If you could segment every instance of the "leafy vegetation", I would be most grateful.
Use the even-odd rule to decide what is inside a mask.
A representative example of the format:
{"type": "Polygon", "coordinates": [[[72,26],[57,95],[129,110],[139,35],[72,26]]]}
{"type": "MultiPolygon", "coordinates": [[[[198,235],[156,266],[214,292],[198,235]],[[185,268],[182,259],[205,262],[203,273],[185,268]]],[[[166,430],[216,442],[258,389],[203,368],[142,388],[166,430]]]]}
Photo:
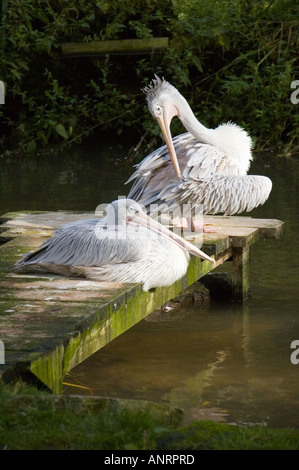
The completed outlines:
{"type": "MultiPolygon", "coordinates": [[[[291,83],[298,78],[298,29],[299,5],[291,0],[248,1],[242,0],[134,0],[130,2],[98,0],[3,0],[2,5],[2,19],[0,32],[1,62],[0,78],[6,85],[6,104],[0,106],[1,131],[0,144],[2,151],[16,148],[25,153],[31,153],[54,144],[79,142],[91,134],[109,130],[118,134],[133,133],[136,140],[158,136],[159,130],[149,113],[140,89],[150,81],[155,73],[165,77],[185,95],[199,119],[206,125],[212,127],[224,121],[233,120],[246,128],[254,138],[259,149],[280,148],[287,154],[295,153],[299,146],[299,120],[298,105],[291,103],[291,83]],[[97,40],[156,37],[169,36],[171,45],[166,51],[150,55],[134,55],[64,58],[61,53],[61,44],[65,42],[91,42],[97,40]]],[[[173,133],[181,131],[180,123],[175,123],[173,133]]]]}

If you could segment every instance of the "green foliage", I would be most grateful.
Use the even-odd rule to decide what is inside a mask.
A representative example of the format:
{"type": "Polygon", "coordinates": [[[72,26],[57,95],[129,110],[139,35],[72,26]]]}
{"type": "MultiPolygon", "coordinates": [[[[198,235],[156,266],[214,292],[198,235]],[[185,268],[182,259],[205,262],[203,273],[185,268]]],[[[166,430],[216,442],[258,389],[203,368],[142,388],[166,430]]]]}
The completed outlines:
{"type": "MultiPolygon", "coordinates": [[[[134,0],[130,2],[98,0],[54,0],[7,0],[2,3],[1,43],[1,64],[0,79],[6,83],[6,104],[0,107],[1,129],[0,144],[3,149],[16,147],[16,141],[20,150],[31,153],[54,144],[78,142],[92,133],[110,129],[120,135],[128,130],[142,137],[148,129],[153,136],[159,135],[159,129],[149,113],[140,89],[152,79],[154,73],[164,76],[185,95],[198,118],[206,125],[212,127],[229,120],[235,121],[246,128],[257,142],[258,148],[281,147],[291,153],[298,150],[298,106],[291,102],[291,83],[298,78],[298,5],[291,0],[248,1],[242,0],[134,0]],[[145,56],[109,56],[64,58],[60,52],[61,43],[145,37],[170,36],[170,47],[163,53],[145,56]]],[[[183,130],[174,122],[173,133],[183,130]]]]}
{"type": "Polygon", "coordinates": [[[190,100],[201,114],[197,116],[206,121],[208,125],[215,126],[220,122],[230,119],[246,127],[258,142],[260,148],[270,146],[298,144],[298,127],[295,120],[299,110],[290,101],[291,91],[290,87],[298,72],[298,9],[296,15],[294,2],[286,1],[259,2],[255,1],[225,1],[211,0],[207,2],[195,0],[185,2],[173,0],[176,17],[171,27],[176,33],[174,47],[177,55],[174,64],[180,64],[180,71],[173,70],[176,83],[192,87],[192,95],[190,100]]]}

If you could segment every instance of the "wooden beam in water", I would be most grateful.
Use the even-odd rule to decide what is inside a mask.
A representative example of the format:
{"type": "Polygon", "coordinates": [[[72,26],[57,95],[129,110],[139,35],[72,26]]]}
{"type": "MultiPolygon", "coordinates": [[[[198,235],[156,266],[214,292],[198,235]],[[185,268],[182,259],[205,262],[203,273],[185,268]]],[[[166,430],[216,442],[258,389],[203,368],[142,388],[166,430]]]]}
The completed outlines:
{"type": "Polygon", "coordinates": [[[62,55],[75,57],[78,56],[94,56],[106,54],[119,54],[154,53],[166,48],[169,46],[169,37],[157,37],[155,38],[131,39],[102,41],[70,43],[65,43],[61,44],[61,49],[62,55]]]}
{"type": "Polygon", "coordinates": [[[249,280],[249,247],[234,247],[232,251],[233,272],[232,277],[232,300],[236,302],[244,302],[249,296],[250,291],[249,280]]]}

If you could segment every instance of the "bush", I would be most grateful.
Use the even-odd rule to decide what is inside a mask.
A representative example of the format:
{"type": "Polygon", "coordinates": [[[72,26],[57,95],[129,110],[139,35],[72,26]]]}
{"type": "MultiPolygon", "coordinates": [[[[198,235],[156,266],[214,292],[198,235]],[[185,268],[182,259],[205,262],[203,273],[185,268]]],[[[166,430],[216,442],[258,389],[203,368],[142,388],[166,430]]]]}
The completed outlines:
{"type": "MultiPolygon", "coordinates": [[[[117,129],[119,135],[129,128],[141,138],[148,130],[155,137],[160,131],[148,111],[140,89],[152,79],[154,73],[164,76],[185,95],[198,118],[206,125],[212,127],[224,121],[233,120],[244,126],[256,140],[258,148],[283,147],[292,152],[298,150],[298,109],[291,101],[291,85],[298,71],[298,6],[290,0],[264,2],[239,0],[228,1],[210,0],[140,0],[107,2],[103,0],[50,0],[5,0],[2,5],[1,39],[2,69],[0,76],[6,86],[6,105],[0,107],[2,130],[0,141],[2,150],[16,147],[23,152],[32,152],[60,142],[78,142],[95,132],[117,129]],[[110,56],[63,58],[60,49],[62,42],[76,42],[143,37],[169,36],[171,45],[165,52],[149,56],[110,56]]],[[[182,129],[177,125],[174,132],[182,129]]]]}

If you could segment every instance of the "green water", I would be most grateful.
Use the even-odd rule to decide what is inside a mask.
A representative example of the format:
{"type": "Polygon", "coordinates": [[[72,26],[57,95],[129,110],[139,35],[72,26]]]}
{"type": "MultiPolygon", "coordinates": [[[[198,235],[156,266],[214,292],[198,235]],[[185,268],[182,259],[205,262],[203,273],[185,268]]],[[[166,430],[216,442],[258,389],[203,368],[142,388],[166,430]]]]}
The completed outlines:
{"type": "MultiPolygon", "coordinates": [[[[250,255],[250,282],[253,296],[243,305],[225,304],[212,301],[151,315],[74,369],[65,380],[87,388],[65,387],[65,393],[78,394],[89,394],[160,401],[184,408],[186,412],[186,422],[198,419],[210,419],[232,423],[262,423],[273,426],[299,427],[299,365],[292,364],[290,357],[293,351],[290,347],[292,340],[299,340],[299,262],[297,242],[299,230],[299,160],[285,160],[273,155],[263,155],[254,161],[250,172],[269,176],[273,182],[273,190],[266,204],[252,212],[251,216],[282,220],[286,223],[281,240],[261,240],[252,247],[250,255]]],[[[132,162],[125,159],[129,146],[118,144],[108,145],[98,141],[54,156],[25,159],[0,160],[0,214],[12,210],[76,210],[93,211],[101,202],[108,202],[129,191],[123,184],[132,172],[132,162]]]]}
{"type": "Polygon", "coordinates": [[[126,194],[127,187],[124,187],[124,182],[130,176],[132,165],[127,162],[126,156],[131,145],[110,145],[106,142],[95,141],[88,144],[66,150],[64,152],[54,153],[49,156],[44,156],[25,158],[0,158],[0,214],[13,210],[65,210],[94,211],[98,204],[111,201],[119,195],[126,194]]]}

